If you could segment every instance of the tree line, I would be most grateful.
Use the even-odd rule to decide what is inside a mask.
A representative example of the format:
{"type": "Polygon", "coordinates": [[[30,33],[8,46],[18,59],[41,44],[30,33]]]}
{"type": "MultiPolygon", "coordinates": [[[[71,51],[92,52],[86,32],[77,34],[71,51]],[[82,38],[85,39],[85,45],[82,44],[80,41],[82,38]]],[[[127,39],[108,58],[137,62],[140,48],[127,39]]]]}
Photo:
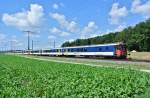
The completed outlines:
{"type": "Polygon", "coordinates": [[[127,45],[127,49],[130,51],[134,50],[139,51],[150,51],[150,17],[148,20],[141,22],[140,23],[135,25],[136,26],[130,26],[126,28],[120,32],[111,32],[108,34],[104,35],[91,38],[85,39],[78,39],[72,42],[70,42],[68,41],[62,44],[62,47],[77,46],[85,45],[102,44],[108,43],[123,42],[127,45]]]}

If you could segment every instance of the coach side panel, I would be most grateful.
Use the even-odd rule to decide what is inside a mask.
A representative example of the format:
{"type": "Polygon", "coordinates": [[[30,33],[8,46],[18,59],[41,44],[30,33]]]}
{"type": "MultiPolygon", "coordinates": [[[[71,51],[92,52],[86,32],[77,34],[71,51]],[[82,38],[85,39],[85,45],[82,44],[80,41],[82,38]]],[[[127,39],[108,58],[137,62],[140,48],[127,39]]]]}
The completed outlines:
{"type": "Polygon", "coordinates": [[[99,46],[91,47],[87,47],[73,48],[68,50],[67,48],[66,50],[63,54],[67,56],[68,55],[76,55],[89,56],[93,56],[91,55],[96,56],[115,56],[115,46],[111,45],[112,46],[99,46]]]}

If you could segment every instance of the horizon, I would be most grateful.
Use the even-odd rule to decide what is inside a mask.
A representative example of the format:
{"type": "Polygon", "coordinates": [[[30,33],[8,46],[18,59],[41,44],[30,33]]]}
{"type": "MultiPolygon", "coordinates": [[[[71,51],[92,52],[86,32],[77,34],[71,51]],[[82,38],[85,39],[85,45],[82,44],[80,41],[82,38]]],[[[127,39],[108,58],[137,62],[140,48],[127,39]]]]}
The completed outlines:
{"type": "Polygon", "coordinates": [[[22,49],[22,50],[27,49],[27,34],[23,31],[29,31],[34,32],[30,37],[30,50],[31,46],[32,39],[34,44],[34,49],[46,49],[56,47],[60,47],[63,43],[67,41],[71,41],[82,38],[87,38],[94,37],[106,34],[113,32],[120,31],[127,27],[136,25],[140,22],[147,20],[150,16],[150,0],[132,0],[128,1],[124,0],[119,1],[117,0],[93,0],[81,1],[57,0],[53,0],[49,1],[47,0],[43,0],[35,1],[37,0],[23,1],[16,0],[10,1],[6,0],[5,2],[1,2],[0,5],[1,6],[0,11],[1,16],[0,19],[0,50],[3,48],[10,50],[12,48],[17,50],[22,49]]]}

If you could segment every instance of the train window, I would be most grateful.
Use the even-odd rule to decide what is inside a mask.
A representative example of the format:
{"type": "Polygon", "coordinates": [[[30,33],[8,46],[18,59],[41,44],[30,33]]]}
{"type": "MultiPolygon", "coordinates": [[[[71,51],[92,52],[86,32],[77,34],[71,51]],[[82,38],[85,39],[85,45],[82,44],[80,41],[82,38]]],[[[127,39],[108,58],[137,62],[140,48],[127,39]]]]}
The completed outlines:
{"type": "Polygon", "coordinates": [[[79,48],[79,52],[81,52],[81,48],[79,48]]]}
{"type": "Polygon", "coordinates": [[[79,52],[81,52],[81,48],[79,48],[79,52]]]}
{"type": "Polygon", "coordinates": [[[34,53],[38,53],[40,51],[36,50],[38,51],[31,51],[34,53]]]}
{"type": "Polygon", "coordinates": [[[78,52],[78,49],[75,48],[74,51],[77,52],[78,52]]]}
{"type": "Polygon", "coordinates": [[[106,50],[110,49],[108,48],[110,47],[106,47],[106,50]]]}
{"type": "Polygon", "coordinates": [[[50,52],[50,50],[45,50],[42,52],[50,52]]]}
{"type": "Polygon", "coordinates": [[[68,49],[68,52],[70,52],[70,49],[68,49]]]}
{"type": "Polygon", "coordinates": [[[83,48],[81,48],[81,52],[83,52],[83,48]]]}
{"type": "Polygon", "coordinates": [[[73,52],[73,49],[71,49],[71,52],[73,52]]]}
{"type": "Polygon", "coordinates": [[[122,49],[120,45],[118,45],[116,49],[119,50],[121,50],[122,49]]]}
{"type": "Polygon", "coordinates": [[[77,49],[80,51],[78,52],[82,52],[82,48],[77,49]]]}
{"type": "Polygon", "coordinates": [[[78,48],[78,52],[82,52],[82,48],[78,48]]]}
{"type": "Polygon", "coordinates": [[[126,50],[126,46],[124,45],[122,45],[122,50],[126,50]]]}
{"type": "Polygon", "coordinates": [[[79,52],[81,52],[81,48],[79,48],[79,52]]]}
{"type": "Polygon", "coordinates": [[[84,48],[82,48],[82,52],[84,52],[84,48]]]}
{"type": "Polygon", "coordinates": [[[87,52],[87,50],[88,49],[84,48],[84,52],[87,52]]]}
{"type": "Polygon", "coordinates": [[[102,48],[99,48],[99,51],[102,51],[102,48]]]}

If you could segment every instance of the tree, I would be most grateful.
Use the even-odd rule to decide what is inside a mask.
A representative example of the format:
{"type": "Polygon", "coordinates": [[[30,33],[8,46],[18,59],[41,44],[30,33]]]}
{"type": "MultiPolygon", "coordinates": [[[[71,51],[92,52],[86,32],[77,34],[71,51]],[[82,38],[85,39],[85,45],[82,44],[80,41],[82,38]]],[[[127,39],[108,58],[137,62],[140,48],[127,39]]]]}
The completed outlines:
{"type": "Polygon", "coordinates": [[[146,51],[150,51],[150,17],[149,19],[143,22],[141,22],[133,27],[130,27],[132,26],[126,28],[120,32],[110,33],[102,36],[92,37],[94,38],[82,39],[78,39],[73,42],[69,43],[70,42],[65,42],[65,43],[61,45],[64,46],[77,46],[84,45],[99,44],[110,43],[119,42],[123,42],[127,44],[128,51],[129,50],[146,51]]]}

